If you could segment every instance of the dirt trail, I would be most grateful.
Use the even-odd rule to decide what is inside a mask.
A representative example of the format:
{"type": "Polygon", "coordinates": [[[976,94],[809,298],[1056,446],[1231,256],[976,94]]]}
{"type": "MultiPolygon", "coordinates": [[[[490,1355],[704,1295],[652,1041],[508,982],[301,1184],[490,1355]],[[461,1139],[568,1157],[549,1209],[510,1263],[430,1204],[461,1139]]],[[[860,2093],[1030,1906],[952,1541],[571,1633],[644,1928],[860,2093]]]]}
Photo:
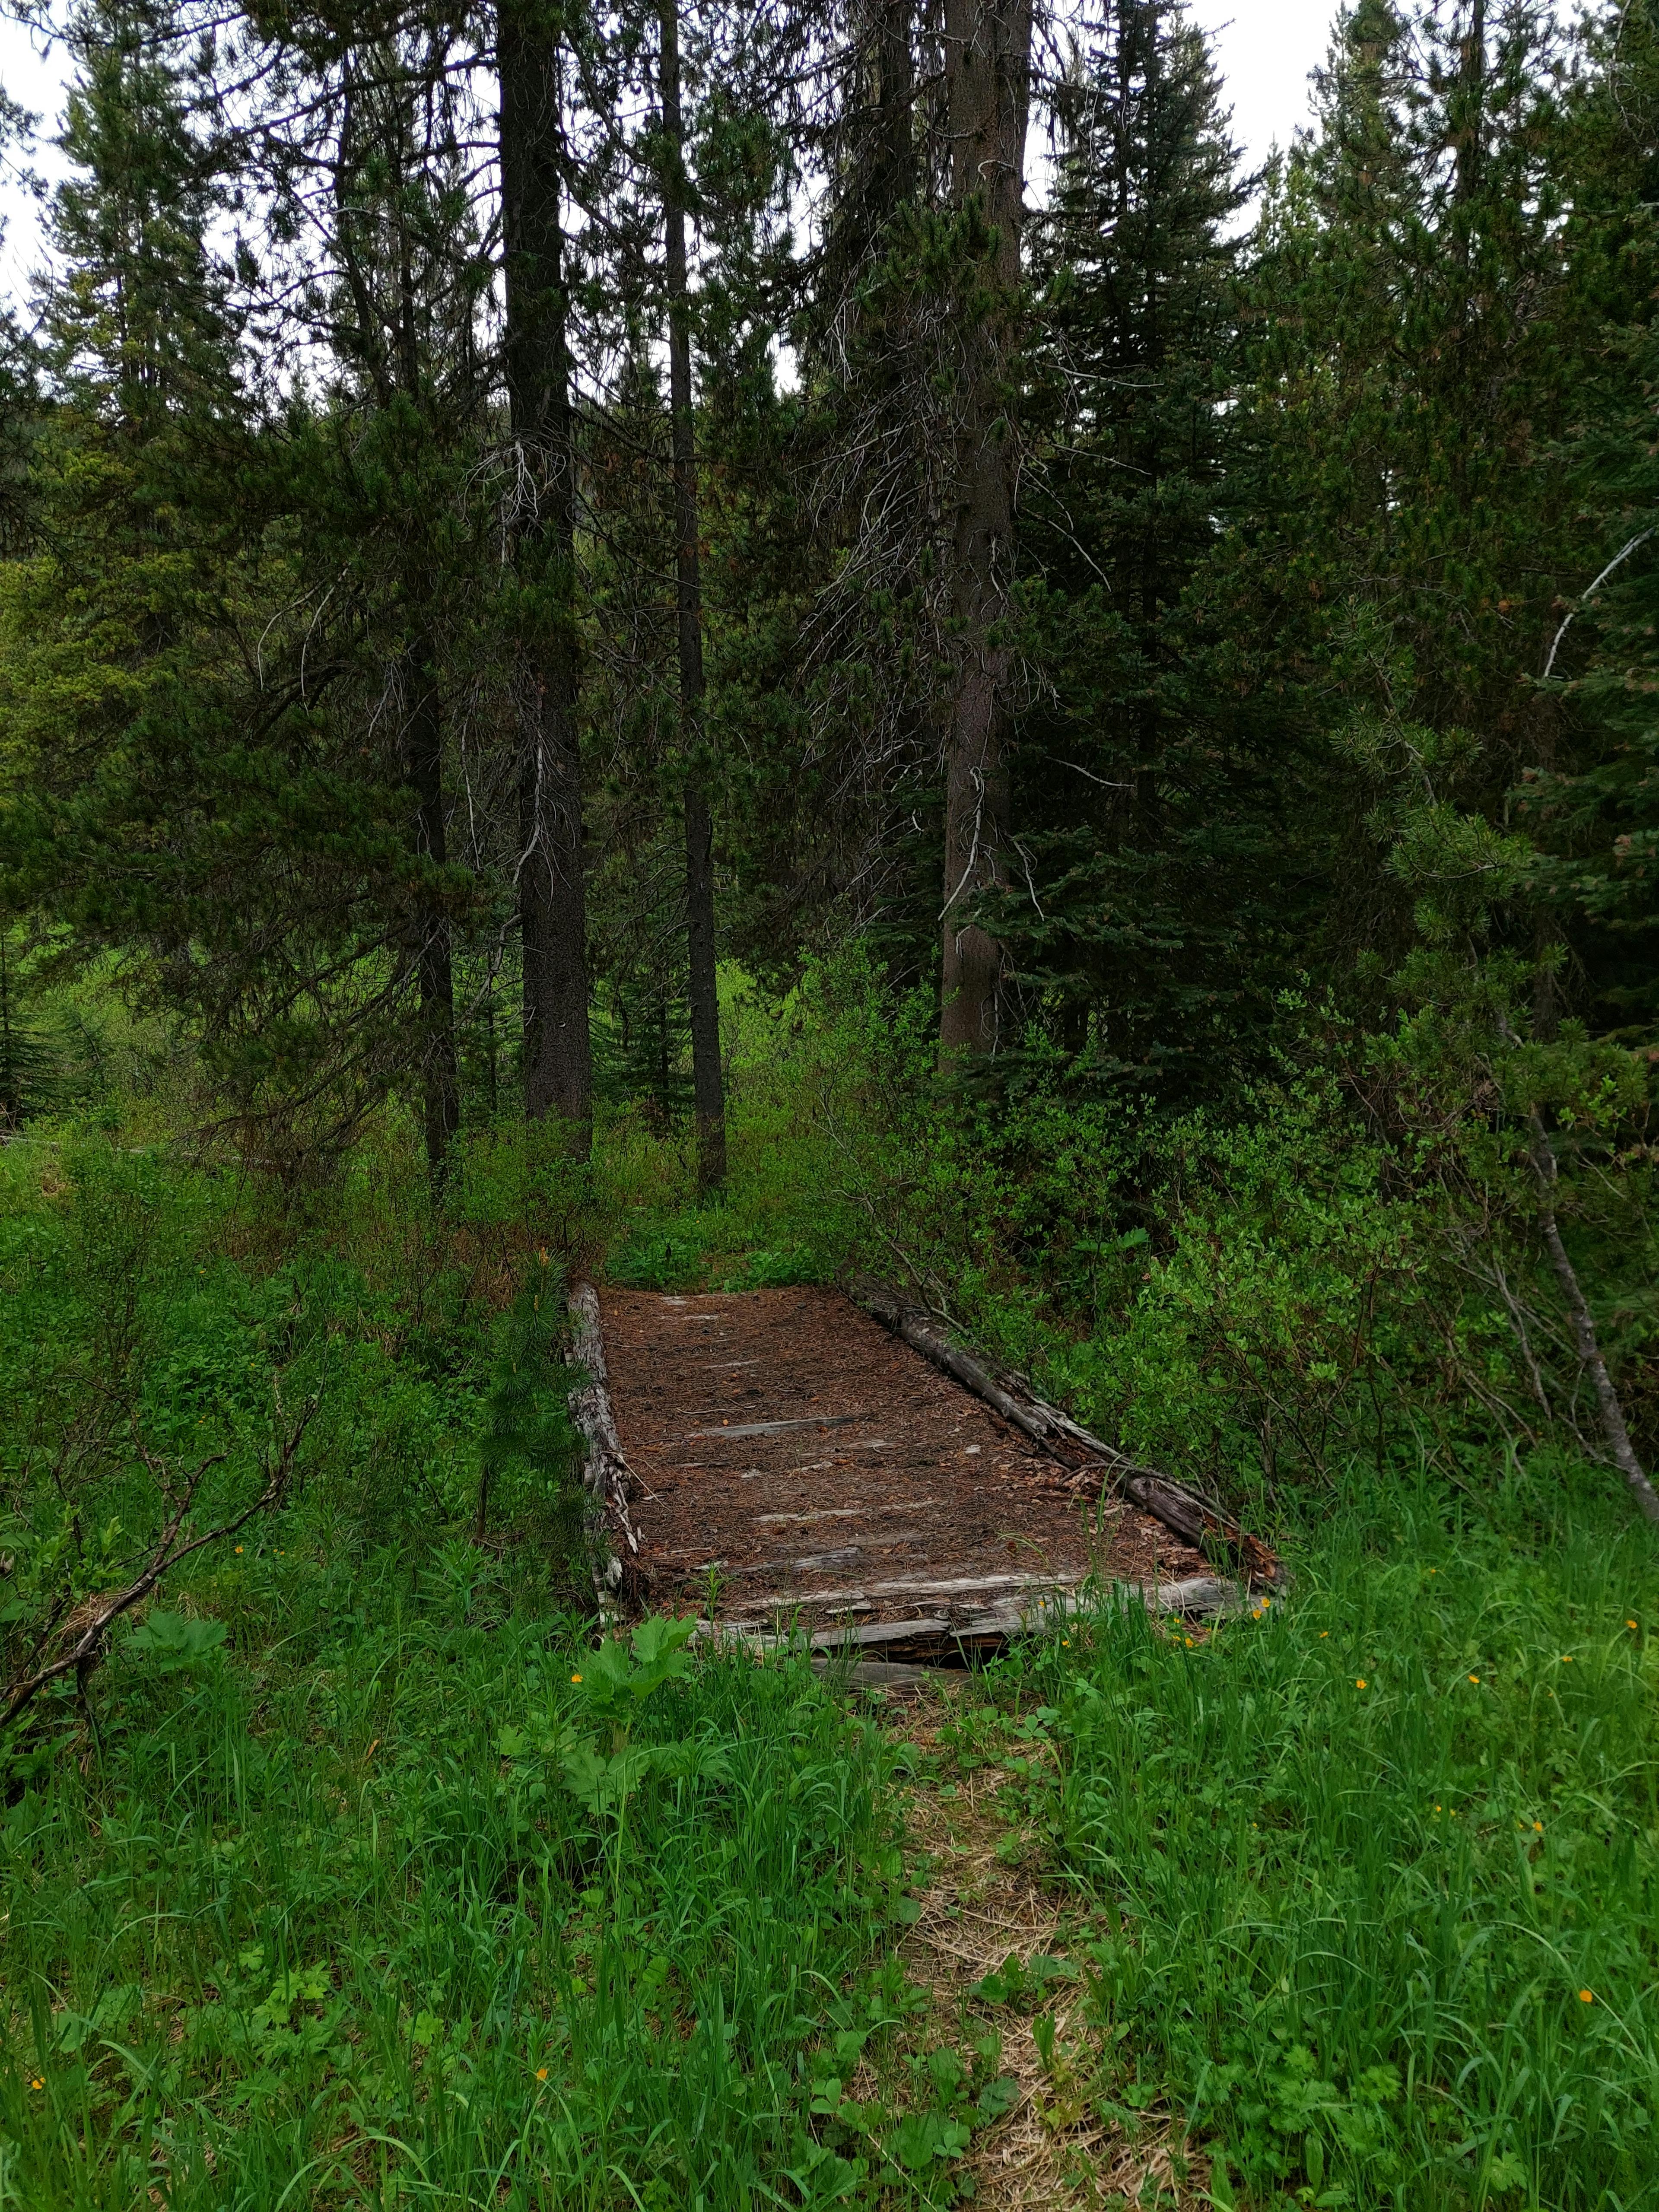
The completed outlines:
{"type": "Polygon", "coordinates": [[[1088,1513],[1056,1486],[1057,1469],[982,1403],[835,1291],[804,1288],[678,1297],[613,1290],[602,1297],[603,1322],[618,1433],[639,1485],[633,1511],[653,1605],[683,1607],[716,1581],[719,1614],[732,1625],[769,1626],[781,1614],[817,1626],[896,1623],[923,1614],[957,1620],[1013,1595],[1075,1583],[1090,1572],[1137,1582],[1204,1573],[1206,1562],[1148,1516],[1113,1502],[1088,1513]]]}

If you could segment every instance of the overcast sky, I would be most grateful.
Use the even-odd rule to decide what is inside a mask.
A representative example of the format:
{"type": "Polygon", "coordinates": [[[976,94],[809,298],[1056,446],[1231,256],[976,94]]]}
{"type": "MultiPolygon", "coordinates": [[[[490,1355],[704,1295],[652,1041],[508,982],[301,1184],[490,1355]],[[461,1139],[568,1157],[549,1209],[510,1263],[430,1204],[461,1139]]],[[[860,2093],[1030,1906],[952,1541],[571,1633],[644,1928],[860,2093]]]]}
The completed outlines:
{"type": "MultiPolygon", "coordinates": [[[[1212,33],[1234,114],[1234,134],[1251,164],[1257,167],[1274,142],[1286,145],[1296,127],[1308,119],[1308,75],[1324,58],[1337,0],[1192,0],[1192,13],[1212,33]]],[[[44,136],[50,137],[60,99],[61,54],[55,52],[43,63],[29,33],[9,20],[0,20],[0,82],[15,100],[45,117],[44,136]]],[[[0,289],[16,295],[25,272],[40,256],[34,211],[9,174],[0,180],[0,210],[6,218],[7,237],[0,255],[0,289]]],[[[36,149],[35,166],[48,176],[60,173],[60,165],[49,145],[36,149]]]]}

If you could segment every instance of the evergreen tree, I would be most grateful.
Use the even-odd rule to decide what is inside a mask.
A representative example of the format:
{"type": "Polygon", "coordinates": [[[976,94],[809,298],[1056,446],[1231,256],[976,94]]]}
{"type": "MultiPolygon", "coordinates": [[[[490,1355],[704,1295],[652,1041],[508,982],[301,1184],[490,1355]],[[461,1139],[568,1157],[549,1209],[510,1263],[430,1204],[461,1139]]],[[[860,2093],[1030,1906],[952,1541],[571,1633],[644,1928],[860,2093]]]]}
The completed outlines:
{"type": "MultiPolygon", "coordinates": [[[[272,84],[304,82],[310,139],[295,147],[265,133],[257,182],[277,216],[272,241],[294,244],[319,171],[331,180],[324,225],[338,284],[294,288],[277,337],[333,344],[342,373],[331,395],[262,392],[240,337],[263,275],[245,246],[220,257],[210,241],[230,228],[252,140],[216,131],[187,72],[181,23],[99,0],[76,20],[81,67],[64,142],[78,165],[53,210],[61,276],[47,303],[60,401],[40,443],[35,492],[50,520],[40,553],[9,576],[5,706],[14,742],[3,830],[11,897],[72,922],[81,949],[119,948],[132,988],[192,1022],[218,1103],[263,1150],[297,1168],[337,1143],[387,1089],[426,1074],[435,1158],[453,1123],[453,1078],[434,1084],[435,918],[467,892],[444,868],[431,708],[433,601],[456,599],[466,532],[448,545],[429,415],[430,324],[449,310],[422,228],[434,206],[395,142],[395,98],[354,145],[366,88],[331,52],[320,84],[292,47],[272,84]]],[[[378,79],[407,88],[408,55],[395,55],[378,79]]]]}
{"type": "Polygon", "coordinates": [[[1024,720],[1015,790],[1023,862],[997,922],[1039,1007],[1095,1076],[1128,1073],[1143,1084],[1207,1081],[1249,1049],[1245,954],[1267,952],[1260,775],[1217,705],[1188,592],[1195,571],[1214,548],[1232,489],[1236,244],[1230,229],[1245,198],[1205,36],[1170,0],[1131,0],[1063,87],[1056,184],[1036,257],[1042,280],[1030,407],[1036,441],[1021,540],[1032,656],[1042,672],[1037,701],[1024,720]]]}
{"type": "Polygon", "coordinates": [[[1400,12],[1382,0],[1362,0],[1342,23],[1320,88],[1320,131],[1295,153],[1271,198],[1249,288],[1245,502],[1253,517],[1210,564],[1211,617],[1240,639],[1233,670],[1249,714],[1279,716],[1291,742],[1287,758],[1313,797],[1296,823],[1289,878],[1308,888],[1298,928],[1308,965],[1366,988],[1374,1008],[1411,939],[1411,901],[1370,823],[1391,782],[1417,777],[1426,732],[1437,762],[1436,799],[1497,819],[1518,769],[1553,760],[1572,736],[1561,702],[1536,688],[1565,596],[1588,573],[1594,532],[1570,485],[1561,443],[1595,374],[1611,307],[1605,205],[1577,204],[1571,82],[1581,58],[1547,9],[1527,0],[1400,12]]]}

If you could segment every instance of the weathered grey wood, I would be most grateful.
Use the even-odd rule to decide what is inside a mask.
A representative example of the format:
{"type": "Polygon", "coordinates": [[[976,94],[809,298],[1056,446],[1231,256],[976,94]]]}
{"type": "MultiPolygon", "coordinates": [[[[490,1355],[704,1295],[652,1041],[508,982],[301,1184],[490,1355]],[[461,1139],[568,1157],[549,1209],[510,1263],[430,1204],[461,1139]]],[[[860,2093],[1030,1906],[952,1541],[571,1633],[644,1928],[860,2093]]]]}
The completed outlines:
{"type": "Polygon", "coordinates": [[[757,1621],[699,1621],[696,1632],[699,1637],[729,1638],[754,1649],[831,1651],[845,1648],[870,1649],[913,1642],[948,1646],[951,1624],[942,1614],[861,1626],[841,1624],[811,1632],[800,1629],[787,1634],[769,1631],[757,1621]]]}
{"type": "Polygon", "coordinates": [[[787,1632],[769,1632],[756,1620],[699,1622],[699,1636],[726,1637],[758,1650],[790,1649],[815,1654],[904,1647],[915,1654],[936,1654],[945,1661],[969,1650],[982,1652],[1096,1611],[1103,1594],[1133,1600],[1162,1614],[1196,1620],[1218,1618],[1243,1612],[1249,1601],[1240,1584],[1218,1577],[1198,1577],[1153,1586],[1124,1583],[1111,1583],[1105,1593],[1077,1588],[1046,1589],[951,1615],[930,1614],[899,1621],[835,1625],[810,1631],[802,1626],[787,1632]]]}
{"type": "Polygon", "coordinates": [[[997,1379],[983,1364],[952,1342],[937,1317],[906,1302],[884,1285],[866,1282],[853,1292],[858,1303],[933,1364],[969,1389],[1072,1475],[1074,1488],[1095,1488],[1092,1473],[1077,1480],[1091,1462],[1103,1480],[1200,1551],[1218,1543],[1229,1550],[1254,1580],[1282,1583],[1285,1572],[1274,1553],[1212,1501],[1156,1469],[1143,1467],[1089,1432],[1064,1412],[1039,1399],[1022,1376],[997,1379]]]}
{"type": "Polygon", "coordinates": [[[762,1598],[746,1597],[744,1608],[752,1613],[792,1612],[807,1607],[848,1607],[868,1603],[878,1598],[931,1597],[964,1597],[973,1593],[1010,1589],[1046,1592],[1085,1579],[1081,1574],[1073,1577],[988,1572],[976,1575],[901,1577],[848,1588],[777,1593],[762,1598]]]}
{"type": "Polygon", "coordinates": [[[673,1442],[679,1443],[727,1438],[739,1439],[806,1429],[830,1430],[852,1425],[863,1418],[860,1414],[839,1416],[807,1417],[744,1424],[732,1424],[692,1432],[673,1442]]]}
{"type": "Polygon", "coordinates": [[[854,1688],[886,1690],[917,1687],[939,1680],[948,1671],[942,1667],[873,1660],[848,1662],[833,1656],[817,1656],[810,1662],[817,1674],[854,1688]]]}
{"type": "MultiPolygon", "coordinates": [[[[1001,1642],[1091,1611],[1091,1600],[1075,1592],[1062,1592],[1036,1603],[1011,1601],[973,1613],[954,1624],[951,1632],[957,1643],[1001,1642]]],[[[1193,1619],[1221,1617],[1243,1611],[1248,1600],[1238,1584],[1214,1577],[1194,1577],[1147,1589],[1144,1585],[1116,1584],[1111,1587],[1138,1598],[1154,1612],[1193,1619]]]]}
{"type": "Polygon", "coordinates": [[[572,1291],[567,1303],[573,1333],[568,1363],[580,1376],[569,1393],[570,1414],[584,1442],[584,1485],[588,1495],[587,1526],[596,1550],[595,1583],[602,1604],[622,1591],[627,1577],[624,1557],[630,1566],[638,1558],[639,1542],[629,1508],[632,1474],[621,1447],[611,1401],[598,1297],[592,1284],[583,1283],[572,1291]]]}

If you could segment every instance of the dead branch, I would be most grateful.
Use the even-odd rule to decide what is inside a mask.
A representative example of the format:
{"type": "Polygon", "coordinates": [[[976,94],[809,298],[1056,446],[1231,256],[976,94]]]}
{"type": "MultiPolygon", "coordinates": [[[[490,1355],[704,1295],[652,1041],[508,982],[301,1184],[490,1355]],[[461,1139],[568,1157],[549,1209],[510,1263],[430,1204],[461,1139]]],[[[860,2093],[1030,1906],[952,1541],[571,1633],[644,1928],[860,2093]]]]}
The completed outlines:
{"type": "Polygon", "coordinates": [[[185,1480],[148,1565],[127,1587],[87,1599],[69,1615],[64,1626],[73,1639],[59,1655],[12,1686],[0,1716],[0,1730],[9,1727],[46,1686],[73,1671],[82,1693],[91,1671],[102,1657],[109,1629],[116,1619],[143,1601],[173,1567],[194,1553],[238,1532],[258,1514],[279,1503],[284,1496],[298,1449],[319,1401],[311,1399],[283,1439],[274,1461],[266,1455],[264,1488],[246,1507],[218,1527],[184,1540],[184,1527],[203,1477],[228,1456],[223,1451],[204,1458],[185,1480]]]}
{"type": "Polygon", "coordinates": [[[1630,1437],[1620,1402],[1601,1350],[1593,1317],[1559,1228],[1555,1202],[1559,1170],[1540,1112],[1534,1105],[1529,1114],[1531,1159],[1540,1190],[1539,1224],[1570,1313],[1578,1359],[1592,1382],[1602,1432],[1610,1452],[1645,1519],[1659,1525],[1659,1497],[1641,1464],[1630,1437]]]}

